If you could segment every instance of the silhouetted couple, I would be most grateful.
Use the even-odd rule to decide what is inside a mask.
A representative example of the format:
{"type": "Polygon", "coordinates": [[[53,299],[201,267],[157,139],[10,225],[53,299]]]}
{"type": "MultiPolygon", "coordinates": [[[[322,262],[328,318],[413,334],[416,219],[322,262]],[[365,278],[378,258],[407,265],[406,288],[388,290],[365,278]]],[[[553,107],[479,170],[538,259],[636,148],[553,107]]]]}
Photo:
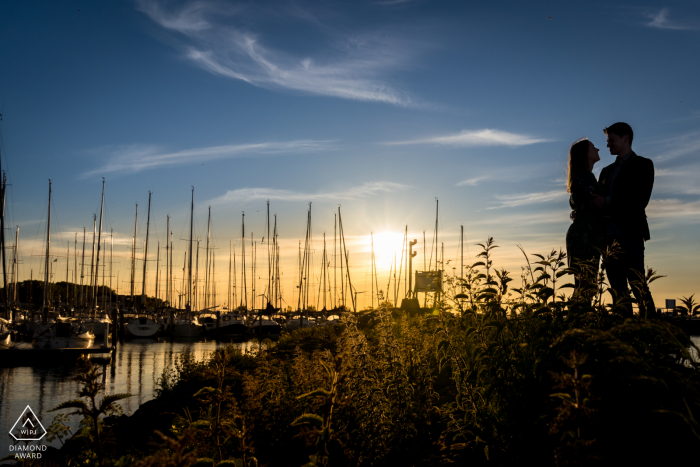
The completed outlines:
{"type": "MultiPolygon", "coordinates": [[[[578,271],[575,277],[575,293],[591,298],[602,250],[610,249],[618,251],[603,264],[609,284],[619,299],[629,297],[628,280],[639,306],[640,316],[651,317],[655,315],[655,307],[650,291],[642,278],[645,273],[644,257],[645,243],[650,237],[645,209],[651,196],[654,179],[654,166],[651,160],[637,155],[632,149],[633,131],[627,123],[618,122],[604,129],[610,154],[616,156],[616,160],[601,171],[598,181],[592,173],[593,167],[600,159],[598,149],[587,139],[577,141],[570,147],[567,190],[570,194],[571,217],[573,222],[566,235],[566,242],[569,265],[578,271]]],[[[630,302],[621,310],[624,315],[632,317],[632,306],[630,302]]]]}

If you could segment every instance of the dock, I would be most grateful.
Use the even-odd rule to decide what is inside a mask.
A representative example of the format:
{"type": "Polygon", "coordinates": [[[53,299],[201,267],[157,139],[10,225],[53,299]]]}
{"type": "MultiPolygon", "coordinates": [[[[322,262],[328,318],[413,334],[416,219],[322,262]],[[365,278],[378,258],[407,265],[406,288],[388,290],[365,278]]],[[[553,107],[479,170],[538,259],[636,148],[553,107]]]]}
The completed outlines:
{"type": "Polygon", "coordinates": [[[114,350],[114,346],[103,345],[86,348],[75,348],[43,349],[33,348],[31,343],[21,342],[11,348],[0,351],[0,366],[4,367],[20,365],[39,365],[45,362],[51,362],[75,360],[82,355],[87,355],[97,358],[109,358],[114,350]]]}

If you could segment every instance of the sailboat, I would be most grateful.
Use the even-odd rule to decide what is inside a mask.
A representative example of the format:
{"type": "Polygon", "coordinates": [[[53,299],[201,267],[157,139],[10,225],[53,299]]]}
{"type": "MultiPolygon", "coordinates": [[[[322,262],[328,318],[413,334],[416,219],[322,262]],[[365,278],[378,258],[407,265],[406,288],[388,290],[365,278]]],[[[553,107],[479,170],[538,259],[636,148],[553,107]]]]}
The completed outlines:
{"type": "MultiPolygon", "coordinates": [[[[246,337],[250,331],[245,315],[234,310],[222,313],[219,319],[218,324],[217,337],[225,339],[241,339],[246,337]]],[[[246,281],[245,274],[245,255],[244,251],[245,239],[245,231],[244,214],[242,214],[242,248],[243,267],[242,269],[244,285],[246,281]]],[[[229,278],[229,288],[231,281],[229,278]]],[[[242,300],[240,305],[243,305],[242,300]]]]}
{"type": "MultiPolygon", "coordinates": [[[[307,225],[304,250],[303,251],[303,257],[300,250],[299,265],[299,283],[298,287],[299,291],[298,302],[297,315],[293,316],[286,324],[286,329],[291,330],[296,330],[302,328],[315,327],[316,325],[314,318],[309,316],[308,304],[309,294],[309,280],[311,276],[310,265],[310,255],[312,247],[311,226],[311,203],[309,203],[309,209],[307,213],[307,225]]],[[[326,260],[324,255],[323,261],[326,260]]]]}
{"type": "MultiPolygon", "coordinates": [[[[125,332],[128,337],[139,338],[156,338],[160,333],[163,326],[159,319],[146,313],[144,308],[144,312],[131,319],[125,326],[125,332]]],[[[147,261],[147,252],[150,217],[151,193],[149,190],[149,200],[147,220],[147,226],[146,241],[144,251],[144,265],[141,300],[141,305],[145,307],[146,268],[147,261]]],[[[136,221],[135,226],[132,256],[132,302],[133,304],[134,271],[135,265],[134,260],[135,256],[136,226],[136,221]]]]}
{"type": "Polygon", "coordinates": [[[188,302],[186,305],[186,312],[185,316],[174,317],[171,329],[171,335],[179,337],[198,337],[204,329],[204,325],[200,324],[197,318],[192,316],[192,258],[193,224],[194,190],[192,186],[192,191],[190,233],[190,241],[188,271],[189,280],[188,295],[188,302]]]}
{"type": "MultiPolygon", "coordinates": [[[[94,269],[95,273],[93,284],[93,300],[91,316],[83,319],[82,324],[90,329],[95,336],[104,338],[109,336],[109,332],[111,323],[111,319],[104,312],[97,314],[97,296],[99,273],[101,236],[104,205],[104,200],[105,180],[103,177],[102,195],[101,202],[99,226],[97,240],[97,251],[95,267],[94,269]]],[[[93,246],[94,244],[94,234],[93,236],[93,246]]]]}
{"type": "Polygon", "coordinates": [[[71,348],[86,348],[91,346],[95,337],[92,332],[74,319],[61,318],[58,314],[54,319],[49,319],[49,310],[48,289],[50,269],[50,232],[51,210],[51,182],[49,179],[49,191],[48,214],[46,245],[45,270],[45,277],[43,294],[42,321],[35,329],[32,339],[32,346],[35,348],[50,349],[71,348]]]}
{"type": "Polygon", "coordinates": [[[264,309],[259,311],[256,317],[255,316],[249,326],[253,334],[259,338],[268,338],[275,339],[280,337],[281,331],[282,329],[280,324],[271,318],[272,315],[279,311],[279,309],[275,308],[268,302],[267,307],[264,309]]]}

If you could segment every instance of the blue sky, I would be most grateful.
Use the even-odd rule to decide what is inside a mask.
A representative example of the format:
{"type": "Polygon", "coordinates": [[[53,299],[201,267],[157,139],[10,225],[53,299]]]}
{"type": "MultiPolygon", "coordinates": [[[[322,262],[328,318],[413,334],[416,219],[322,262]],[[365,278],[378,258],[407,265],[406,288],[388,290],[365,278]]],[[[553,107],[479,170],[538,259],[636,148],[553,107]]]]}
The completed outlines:
{"type": "MultiPolygon", "coordinates": [[[[84,226],[92,230],[92,215],[99,210],[101,177],[106,177],[106,232],[115,231],[115,271],[120,270],[120,291],[125,290],[135,203],[139,203],[139,242],[143,241],[148,190],[153,191],[150,260],[155,260],[155,241],[165,242],[165,215],[171,215],[178,258],[186,248],[190,187],[194,186],[198,235],[206,236],[207,207],[211,204],[221,291],[226,288],[229,239],[239,246],[241,211],[246,212],[246,230],[262,240],[267,198],[278,215],[287,302],[292,303],[298,241],[304,238],[308,202],[312,202],[316,276],[320,271],[323,231],[332,242],[334,215],[340,203],[357,291],[369,291],[368,234],[381,234],[380,287],[385,289],[389,267],[407,224],[410,237],[418,238],[421,263],[423,230],[430,248],[435,219],[435,197],[440,200],[440,242],[445,242],[445,258],[455,260],[460,227],[463,223],[470,256],[490,234],[500,246],[495,261],[517,277],[524,262],[518,244],[532,254],[562,247],[569,220],[564,181],[568,146],[586,136],[602,151],[595,173],[614,160],[605,147],[604,127],[621,120],[635,129],[634,150],[656,163],[656,182],[649,209],[652,241],[647,244],[647,263],[668,277],[655,283],[656,301],[699,292],[700,154],[700,5],[696,2],[480,2],[416,1],[288,2],[144,1],[3,2],[0,6],[0,89],[3,168],[9,179],[8,224],[20,227],[20,279],[39,274],[48,180],[53,180],[52,232],[60,267],[65,271],[65,247],[84,226]]],[[[155,261],[150,261],[149,278],[155,277],[155,261]]]]}

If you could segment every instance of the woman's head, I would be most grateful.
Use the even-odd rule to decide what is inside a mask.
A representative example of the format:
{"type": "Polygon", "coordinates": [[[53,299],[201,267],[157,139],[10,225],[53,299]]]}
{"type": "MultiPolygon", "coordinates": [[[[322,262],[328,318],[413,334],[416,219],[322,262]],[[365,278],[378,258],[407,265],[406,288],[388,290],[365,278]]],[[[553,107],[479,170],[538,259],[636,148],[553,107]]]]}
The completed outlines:
{"type": "Polygon", "coordinates": [[[571,147],[569,153],[567,185],[567,192],[571,192],[572,183],[575,178],[587,172],[591,172],[594,164],[599,160],[598,150],[586,137],[574,143],[571,147]]]}

